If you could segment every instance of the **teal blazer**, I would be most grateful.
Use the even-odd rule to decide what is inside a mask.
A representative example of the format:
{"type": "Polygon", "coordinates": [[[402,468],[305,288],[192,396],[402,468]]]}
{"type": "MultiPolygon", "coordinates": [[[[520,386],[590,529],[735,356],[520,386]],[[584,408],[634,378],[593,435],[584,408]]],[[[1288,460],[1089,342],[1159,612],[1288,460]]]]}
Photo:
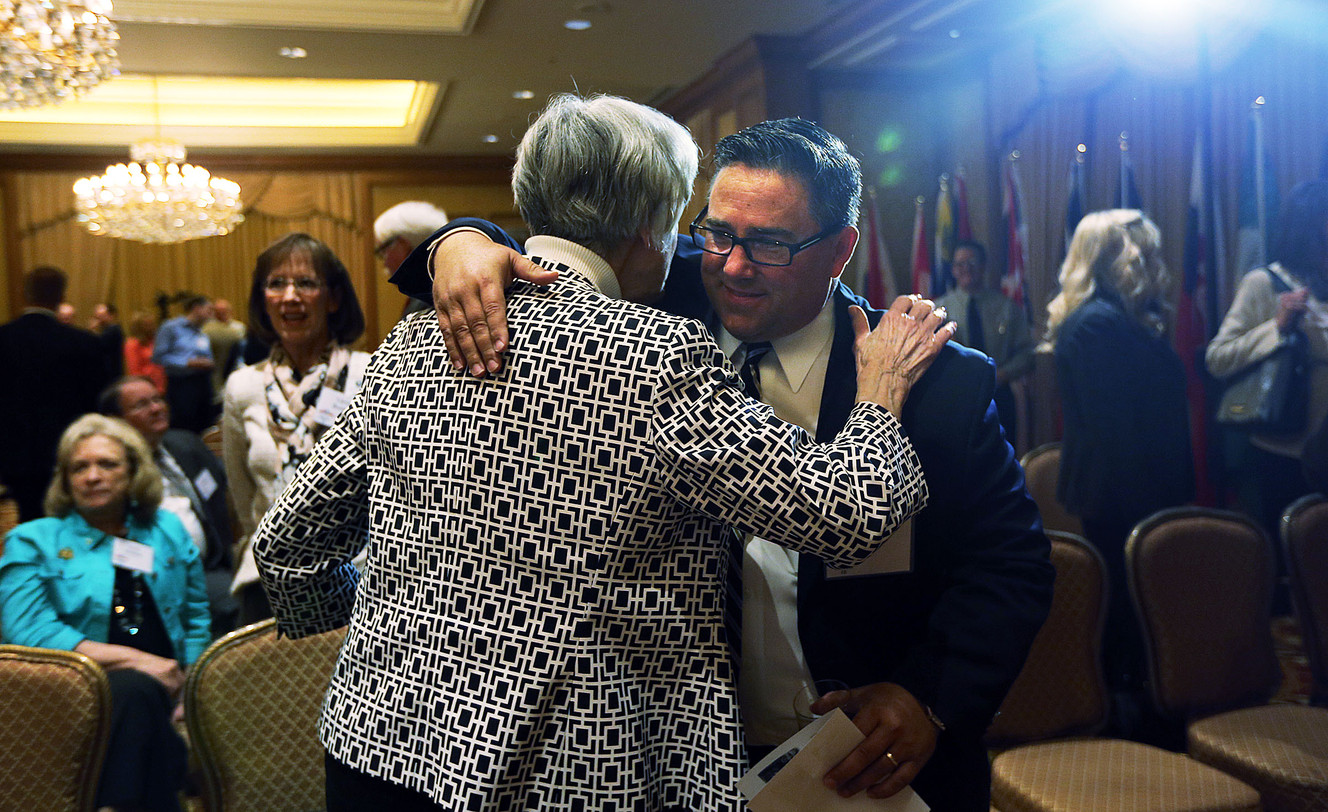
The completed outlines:
{"type": "MultiPolygon", "coordinates": [[[[0,640],[26,646],[71,650],[85,639],[105,643],[108,639],[114,578],[111,537],[90,527],[77,512],[58,518],[44,518],[21,524],[8,534],[0,561],[0,640]]],[[[154,548],[154,573],[145,579],[182,667],[194,662],[210,642],[210,620],[204,571],[199,554],[177,517],[159,509],[150,525],[129,519],[128,537],[154,548]]]]}

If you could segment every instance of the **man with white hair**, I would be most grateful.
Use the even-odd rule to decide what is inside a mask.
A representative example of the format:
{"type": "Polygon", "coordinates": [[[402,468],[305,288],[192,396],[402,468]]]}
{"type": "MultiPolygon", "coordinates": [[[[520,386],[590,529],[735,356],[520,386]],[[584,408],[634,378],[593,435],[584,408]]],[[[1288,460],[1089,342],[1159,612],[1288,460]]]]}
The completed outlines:
{"type": "Polygon", "coordinates": [[[298,638],[351,624],[322,709],[329,810],[592,810],[596,812],[735,811],[742,806],[736,785],[745,763],[722,599],[733,526],[848,566],[861,562],[926,500],[920,468],[897,419],[909,388],[953,334],[928,303],[899,299],[874,331],[855,313],[857,400],[839,437],[821,445],[743,393],[754,365],[739,377],[700,323],[634,304],[659,295],[676,245],[676,223],[692,191],[699,151],[686,129],[657,111],[621,98],[558,96],[531,126],[518,149],[511,186],[532,237],[525,245],[533,260],[560,275],[549,289],[518,284],[509,303],[514,339],[501,380],[479,380],[452,369],[437,319],[425,312],[402,321],[375,354],[360,390],[265,516],[254,537],[255,557],[282,634],[298,638]],[[369,562],[361,577],[350,561],[368,538],[369,562]]]}
{"type": "MultiPolygon", "coordinates": [[[[375,255],[384,263],[389,277],[418,245],[449,221],[446,213],[430,203],[419,201],[408,201],[395,205],[384,212],[375,220],[374,227],[376,244],[375,255]]],[[[429,309],[427,304],[408,297],[403,309],[402,318],[418,310],[429,309]]]]}

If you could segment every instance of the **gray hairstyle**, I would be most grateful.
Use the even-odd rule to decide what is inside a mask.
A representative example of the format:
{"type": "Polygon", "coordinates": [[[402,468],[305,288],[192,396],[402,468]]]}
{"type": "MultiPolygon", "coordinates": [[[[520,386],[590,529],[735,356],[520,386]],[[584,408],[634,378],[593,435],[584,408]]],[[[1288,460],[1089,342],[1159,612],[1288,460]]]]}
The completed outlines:
{"type": "Polygon", "coordinates": [[[403,238],[413,247],[417,246],[448,222],[447,214],[433,205],[422,201],[408,201],[396,205],[383,212],[374,222],[375,241],[380,245],[394,239],[403,238]]]}
{"type": "Polygon", "coordinates": [[[634,237],[644,225],[649,227],[655,247],[667,245],[673,238],[679,218],[690,197],[698,169],[699,149],[686,129],[659,111],[619,97],[561,94],[553,97],[525,134],[517,150],[512,179],[513,197],[532,234],[554,236],[573,241],[603,255],[634,237]]]}

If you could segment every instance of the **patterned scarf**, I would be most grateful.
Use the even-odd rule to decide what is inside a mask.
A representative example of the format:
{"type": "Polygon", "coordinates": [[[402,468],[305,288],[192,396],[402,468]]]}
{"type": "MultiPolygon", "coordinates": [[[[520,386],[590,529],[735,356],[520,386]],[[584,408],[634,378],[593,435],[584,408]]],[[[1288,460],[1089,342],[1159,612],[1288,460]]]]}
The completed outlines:
{"type": "Polygon", "coordinates": [[[298,379],[290,358],[279,343],[274,347],[263,368],[270,428],[281,456],[281,481],[286,484],[311,452],[315,443],[327,427],[315,422],[316,406],[321,389],[325,387],[345,391],[349,369],[350,351],[334,341],[329,343],[318,362],[298,379]]]}

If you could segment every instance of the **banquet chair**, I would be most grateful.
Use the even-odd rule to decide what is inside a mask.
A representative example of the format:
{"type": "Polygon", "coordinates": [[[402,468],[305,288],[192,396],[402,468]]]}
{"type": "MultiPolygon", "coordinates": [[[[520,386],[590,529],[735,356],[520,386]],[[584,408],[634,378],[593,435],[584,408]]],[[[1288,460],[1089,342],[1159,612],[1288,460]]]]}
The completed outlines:
{"type": "Polygon", "coordinates": [[[1328,706],[1328,498],[1315,494],[1302,498],[1288,507],[1282,519],[1281,538],[1289,573],[1294,608],[1298,619],[1311,678],[1311,705],[1328,706]]]}
{"type": "Polygon", "coordinates": [[[1037,446],[1022,457],[1021,464],[1024,470],[1027,490],[1038,507],[1045,529],[1062,531],[1082,535],[1083,529],[1081,520],[1069,512],[1057,497],[1057,485],[1059,474],[1061,454],[1061,445],[1058,441],[1037,446]]]}
{"type": "Polygon", "coordinates": [[[1271,629],[1273,576],[1272,549],[1262,530],[1244,515],[1203,508],[1175,508],[1154,514],[1135,527],[1126,543],[1126,575],[1144,635],[1152,698],[1160,714],[1186,722],[1187,750],[1193,758],[1234,776],[1258,790],[1267,812],[1322,812],[1328,808],[1328,710],[1295,704],[1267,704],[1282,681],[1271,629]]]}
{"type": "Polygon", "coordinates": [[[102,668],[81,653],[0,644],[0,705],[4,710],[0,723],[0,809],[84,812],[92,811],[110,728],[111,702],[109,684],[102,668]]]}
{"type": "Polygon", "coordinates": [[[324,753],[316,733],[321,706],[345,633],[345,628],[297,640],[277,636],[275,620],[268,619],[229,633],[213,643],[191,668],[184,689],[185,712],[191,743],[202,769],[204,806],[210,812],[300,812],[325,808],[324,753]]]}
{"type": "Polygon", "coordinates": [[[1107,592],[1105,569],[1100,553],[1080,536],[1049,530],[1056,579],[1050,613],[1031,648],[1027,659],[986,736],[986,745],[997,751],[992,766],[992,809],[1002,812],[1117,812],[1122,809],[1161,812],[1231,812],[1259,810],[1258,794],[1240,781],[1185,756],[1141,743],[1093,737],[1106,723],[1110,702],[1099,658],[1107,592]]]}

